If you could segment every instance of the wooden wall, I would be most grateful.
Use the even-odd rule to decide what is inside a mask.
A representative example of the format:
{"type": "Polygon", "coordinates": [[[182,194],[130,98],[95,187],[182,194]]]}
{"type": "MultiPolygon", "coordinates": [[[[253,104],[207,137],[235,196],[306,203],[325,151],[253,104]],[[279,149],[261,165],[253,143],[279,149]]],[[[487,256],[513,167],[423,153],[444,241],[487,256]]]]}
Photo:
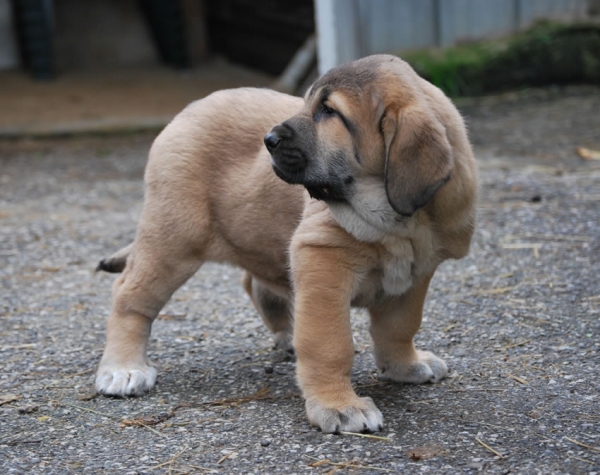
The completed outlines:
{"type": "Polygon", "coordinates": [[[407,50],[428,47],[450,46],[462,41],[474,40],[506,35],[529,26],[537,20],[548,19],[567,21],[587,18],[592,0],[315,0],[321,73],[334,66],[369,54],[407,50]]]}

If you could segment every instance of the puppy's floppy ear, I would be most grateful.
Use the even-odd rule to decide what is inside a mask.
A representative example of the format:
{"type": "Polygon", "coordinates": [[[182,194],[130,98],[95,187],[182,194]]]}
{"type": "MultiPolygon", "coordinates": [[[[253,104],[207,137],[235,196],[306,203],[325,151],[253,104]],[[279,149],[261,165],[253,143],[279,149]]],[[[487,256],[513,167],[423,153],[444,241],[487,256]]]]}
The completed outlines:
{"type": "Polygon", "coordinates": [[[410,217],[418,209],[426,205],[438,190],[442,186],[449,180],[453,164],[452,151],[443,125],[432,113],[416,108],[406,107],[398,113],[388,111],[382,120],[381,127],[385,142],[385,187],[388,200],[395,211],[403,216],[410,217]]]}

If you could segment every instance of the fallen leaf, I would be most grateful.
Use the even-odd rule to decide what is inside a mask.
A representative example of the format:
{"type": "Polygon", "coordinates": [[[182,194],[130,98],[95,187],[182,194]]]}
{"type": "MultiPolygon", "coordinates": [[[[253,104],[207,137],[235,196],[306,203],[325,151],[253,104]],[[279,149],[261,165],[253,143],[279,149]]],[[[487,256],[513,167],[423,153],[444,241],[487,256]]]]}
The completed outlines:
{"type": "Polygon", "coordinates": [[[15,395],[11,394],[3,394],[5,395],[0,395],[0,406],[16,401],[20,399],[20,396],[15,395]]]}
{"type": "Polygon", "coordinates": [[[89,401],[95,399],[97,396],[98,398],[98,393],[92,391],[86,394],[82,394],[77,396],[77,399],[81,401],[89,401]]]}
{"type": "Polygon", "coordinates": [[[150,418],[125,419],[122,420],[120,424],[121,427],[136,426],[151,426],[156,425],[165,421],[169,419],[174,416],[174,411],[169,413],[165,413],[149,417],[150,418]]]}
{"type": "Polygon", "coordinates": [[[443,452],[443,448],[437,445],[427,445],[422,447],[418,447],[410,450],[408,453],[408,457],[412,460],[417,461],[430,459],[443,452]]]}
{"type": "Polygon", "coordinates": [[[587,160],[600,160],[600,151],[596,150],[594,150],[582,147],[577,147],[576,151],[577,153],[582,159],[587,160]]]}
{"type": "Polygon", "coordinates": [[[187,314],[159,314],[157,318],[157,319],[162,320],[183,320],[186,318],[187,314]]]}
{"type": "Polygon", "coordinates": [[[40,416],[39,418],[38,416],[38,421],[43,422],[47,421],[48,420],[52,418],[49,416],[40,416]]]}
{"type": "Polygon", "coordinates": [[[61,267],[48,265],[42,265],[41,268],[43,271],[50,272],[57,272],[61,270],[61,267]]]}

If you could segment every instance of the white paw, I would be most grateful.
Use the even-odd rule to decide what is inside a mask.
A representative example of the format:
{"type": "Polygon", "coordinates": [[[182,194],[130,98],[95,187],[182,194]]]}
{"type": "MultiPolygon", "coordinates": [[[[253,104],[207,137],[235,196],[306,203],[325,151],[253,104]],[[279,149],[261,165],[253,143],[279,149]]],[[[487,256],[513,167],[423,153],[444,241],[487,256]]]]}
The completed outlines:
{"type": "Polygon", "coordinates": [[[325,433],[339,433],[340,431],[355,432],[374,432],[383,430],[383,416],[373,402],[371,398],[367,397],[362,398],[356,397],[355,404],[345,405],[338,407],[329,407],[322,404],[313,398],[306,401],[306,408],[309,421],[314,426],[318,427],[325,433]]]}
{"type": "Polygon", "coordinates": [[[97,392],[106,396],[116,396],[120,397],[129,396],[140,396],[149,391],[155,385],[157,374],[155,367],[144,366],[129,368],[113,366],[107,367],[101,366],[98,371],[96,376],[95,385],[97,392]]]}
{"type": "Polygon", "coordinates": [[[294,349],[292,341],[293,336],[290,332],[282,331],[273,335],[274,340],[276,348],[282,351],[294,354],[294,349]]]}
{"type": "Polygon", "coordinates": [[[380,366],[380,378],[405,383],[420,384],[428,382],[440,382],[447,374],[448,370],[444,361],[430,352],[417,350],[418,360],[408,363],[393,363],[380,366]]]}

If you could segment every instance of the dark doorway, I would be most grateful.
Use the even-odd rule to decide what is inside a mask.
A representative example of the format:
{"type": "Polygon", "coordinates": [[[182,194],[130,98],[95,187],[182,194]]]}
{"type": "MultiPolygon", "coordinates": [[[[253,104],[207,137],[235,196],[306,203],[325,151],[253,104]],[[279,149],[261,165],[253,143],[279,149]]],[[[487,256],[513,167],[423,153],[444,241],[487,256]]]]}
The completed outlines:
{"type": "Polygon", "coordinates": [[[281,73],[295,53],[315,30],[313,0],[206,0],[209,47],[212,52],[220,53],[232,61],[276,75],[281,73]]]}

